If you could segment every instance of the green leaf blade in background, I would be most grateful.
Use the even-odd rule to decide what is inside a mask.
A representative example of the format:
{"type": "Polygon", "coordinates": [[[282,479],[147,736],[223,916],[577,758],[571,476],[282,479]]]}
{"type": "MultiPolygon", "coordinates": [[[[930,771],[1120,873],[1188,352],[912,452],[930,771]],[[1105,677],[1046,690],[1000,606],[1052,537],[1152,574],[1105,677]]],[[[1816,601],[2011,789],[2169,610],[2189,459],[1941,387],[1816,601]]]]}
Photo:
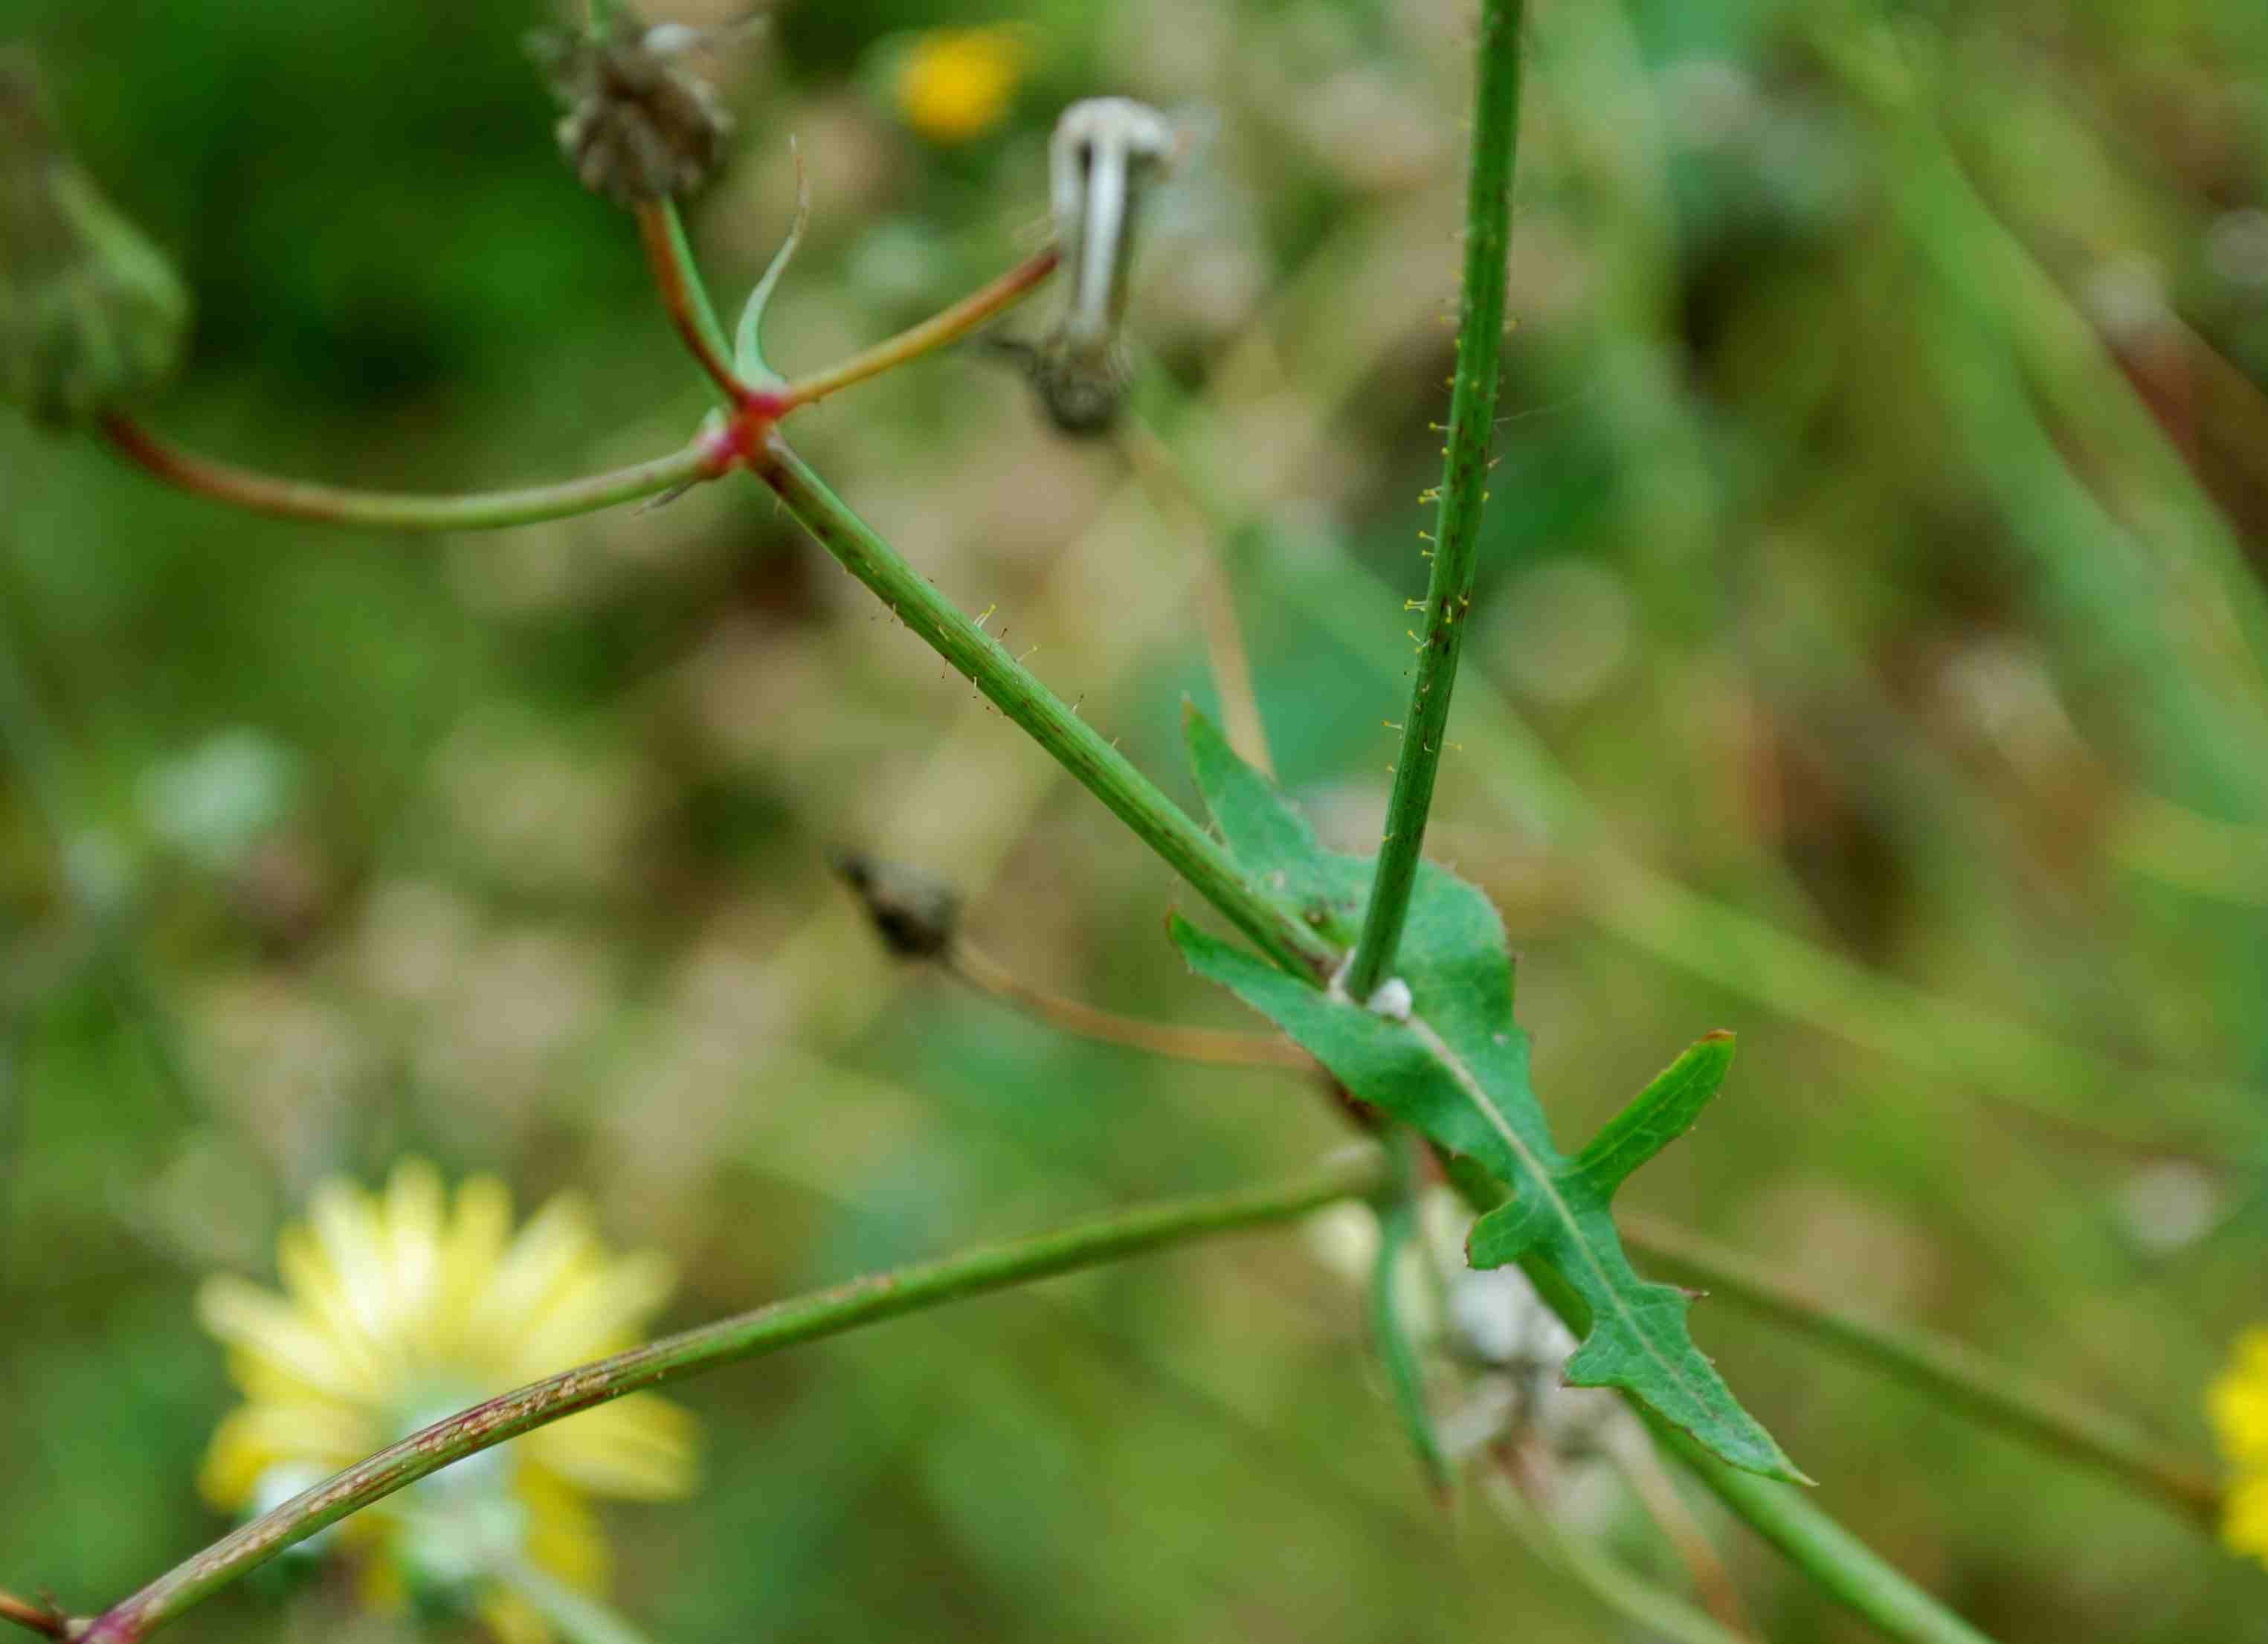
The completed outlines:
{"type": "MultiPolygon", "coordinates": [[[[1513,970],[1503,926],[1485,896],[1432,864],[1421,866],[1395,973],[1411,992],[1407,1021],[1383,1014],[1175,918],[1171,933],[1191,968],[1256,1008],[1317,1058],[1355,1096],[1417,1129],[1438,1146],[1476,1161],[1513,1191],[1512,1202],[1476,1223],[1468,1249],[1476,1267],[1540,1260],[1572,1286],[1592,1313],[1590,1330],[1566,1371],[1570,1382],[1627,1390],[1734,1466],[1782,1479],[1804,1480],[1766,1430],[1744,1411],[1686,1331],[1684,1292],[1640,1279],[1629,1264],[1613,1225],[1609,1201],[1622,1178],[1689,1126],[1721,1081],[1732,1049],[1727,1036],[1705,1038],[1661,1076],[1575,1161],[1557,1150],[1528,1078],[1527,1038],[1513,1020],[1513,970]]],[[[1369,882],[1368,860],[1324,850],[1281,791],[1239,760],[1211,723],[1192,711],[1185,724],[1196,781],[1226,842],[1244,864],[1294,901],[1313,925],[1333,940],[1346,940],[1369,882]]]]}

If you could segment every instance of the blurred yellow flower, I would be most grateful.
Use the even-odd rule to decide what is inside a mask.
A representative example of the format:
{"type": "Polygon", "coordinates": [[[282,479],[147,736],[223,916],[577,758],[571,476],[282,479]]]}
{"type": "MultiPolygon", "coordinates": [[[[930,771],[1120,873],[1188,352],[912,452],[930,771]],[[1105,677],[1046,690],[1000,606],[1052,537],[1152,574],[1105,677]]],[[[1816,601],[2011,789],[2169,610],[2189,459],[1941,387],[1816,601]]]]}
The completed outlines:
{"type": "Polygon", "coordinates": [[[2207,1411],[2220,1448],[2233,1471],[2227,1494],[2222,1529],[2225,1544],[2232,1550],[2268,1562],[2268,1329],[2254,1329],[2240,1338],[2228,1368],[2207,1390],[2207,1411]]]}
{"type": "Polygon", "coordinates": [[[1020,33],[1006,26],[932,31],[914,41],[897,68],[895,90],[900,114],[909,128],[931,142],[954,145],[978,138],[998,125],[1008,112],[1027,55],[1020,33]]]}
{"type": "MultiPolygon", "coordinates": [[[[466,1180],[451,1203],[438,1172],[422,1161],[400,1163],[380,1196],[335,1177],[314,1190],[306,1222],[286,1227],[277,1243],[283,1295],[229,1275],[209,1279],[197,1301],[203,1326],[229,1347],[229,1372],[246,1399],[215,1431],[199,1478],[202,1493],[225,1512],[260,1511],[411,1432],[488,1397],[637,1344],[674,1281],[659,1254],[612,1255],[578,1198],[557,1197],[514,1235],[509,1191],[493,1176],[466,1180]]],[[[516,1644],[546,1634],[535,1610],[493,1577],[518,1563],[585,1590],[605,1586],[608,1553],[587,1499],[598,1496],[656,1500],[684,1496],[694,1482],[696,1434],[688,1413],[653,1394],[637,1394],[560,1421],[465,1460],[375,1505],[339,1527],[365,1553],[364,1593],[381,1603],[437,1583],[462,1590],[499,1634],[516,1644]]]]}

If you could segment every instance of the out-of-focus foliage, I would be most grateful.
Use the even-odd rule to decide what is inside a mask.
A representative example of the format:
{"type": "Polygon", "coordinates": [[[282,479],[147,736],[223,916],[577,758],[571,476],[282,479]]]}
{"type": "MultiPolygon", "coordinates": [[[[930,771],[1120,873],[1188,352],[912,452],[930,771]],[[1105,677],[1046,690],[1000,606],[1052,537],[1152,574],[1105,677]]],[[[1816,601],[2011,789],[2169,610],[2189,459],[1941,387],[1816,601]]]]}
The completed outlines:
{"type": "MultiPolygon", "coordinates": [[[[1845,1303],[1954,1331],[2203,1449],[2203,1388],[2261,1301],[2268,843],[2268,36],[2250,0],[1870,9],[1749,0],[1535,0],[1514,240],[1506,413],[1435,847],[1503,909],[1555,1130],[1584,1136],[1701,1030],[1738,1029],[1741,1070],[1699,1131],[1632,1181],[1626,1199],[1710,1228],[1845,1303]]],[[[421,1154],[540,1198],[579,1185],[617,1243],[665,1247],[685,1272],[678,1321],[1144,1193],[1239,1182],[1333,1146],[1344,1124],[1293,1080],[1178,1069],[1068,1040],[880,952],[826,866],[850,845],[952,881],[970,940],[1057,991],[1164,1019],[1234,1022],[1165,940],[1169,876],[744,484],[669,505],[464,540],[371,537],[232,516],[12,419],[0,423],[0,1584],[99,1605],[218,1533],[195,1474],[230,1391],[191,1301],[207,1271],[254,1272],[314,1181],[421,1154]]],[[[1152,0],[1135,7],[799,0],[713,64],[738,122],[732,160],[688,215],[721,290],[745,288],[790,218],[798,137],[815,212],[767,333],[782,370],[823,365],[990,277],[1043,232],[1045,134],[1064,102],[1115,92],[1196,114],[1211,133],[1153,219],[1129,326],[1148,353],[1135,402],[1213,500],[1280,774],[1338,848],[1373,845],[1397,713],[1449,357],[1469,11],[1462,0],[1152,0]],[[1016,24],[1020,76],[998,124],[951,144],[908,124],[900,77],[924,30],[1016,24]]],[[[710,1477],[693,1502],[620,1518],[618,1596],[668,1644],[761,1637],[1466,1639],[1513,1614],[1539,1637],[1627,1635],[1479,1508],[1445,1522],[1366,1362],[1359,1294],[1291,1235],[1188,1251],[886,1327],[696,1383],[710,1477]]],[[[707,406],[650,295],[627,220],[564,173],[522,4],[17,2],[5,27],[35,43],[88,173],[182,269],[199,315],[186,368],[150,420],[217,453],[374,486],[455,489],[558,476],[669,449],[707,406]]],[[[1145,501],[1119,447],[1056,440],[1009,370],[969,349],[830,401],[796,435],[837,489],[1162,780],[1175,782],[1182,696],[1208,702],[1189,514],[1145,501]]],[[[1699,1315],[1700,1342],[1851,1527],[2002,1640],[2195,1640],[2255,1617],[2261,1578],[2170,1519],[1719,1306],[1699,1315]]],[[[325,1588],[230,1594],[180,1625],[184,1640],[377,1630],[325,1588]]],[[[1788,1641],[1853,1635],[1764,1549],[1710,1518],[1763,1631],[1788,1641]]],[[[1562,1514],[1673,1585],[1680,1567],[1609,1471],[1570,1477],[1562,1514]]]]}

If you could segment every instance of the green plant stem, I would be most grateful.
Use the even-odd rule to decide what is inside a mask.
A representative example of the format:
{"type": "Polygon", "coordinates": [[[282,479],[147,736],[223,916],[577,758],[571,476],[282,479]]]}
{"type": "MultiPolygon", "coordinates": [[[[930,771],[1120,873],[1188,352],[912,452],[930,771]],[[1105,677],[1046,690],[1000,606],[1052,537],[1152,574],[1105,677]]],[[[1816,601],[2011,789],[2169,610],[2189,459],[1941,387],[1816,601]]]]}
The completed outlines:
{"type": "Polygon", "coordinates": [[[1888,1637],[1909,1644],[1991,1644],[1989,1639],[1931,1596],[1815,1508],[1800,1489],[1727,1466],[1683,1431],[1647,1418],[1653,1434],[1706,1486],[1816,1584],[1888,1637]]]}
{"type": "Polygon", "coordinates": [[[905,1314],[1209,1236],[1289,1220],[1336,1200],[1366,1198],[1385,1185],[1387,1170],[1376,1150],[1364,1149],[1288,1182],[1265,1187],[1160,1201],[1114,1213],[1057,1230],[872,1275],[701,1327],[520,1388],[438,1422],[320,1484],[232,1533],[96,1618],[81,1636],[80,1644],[131,1644],[155,1631],[286,1548],[445,1466],[513,1437],[615,1398],[905,1314]]]}
{"type": "Polygon", "coordinates": [[[493,1572],[499,1581],[534,1608],[570,1644],[649,1644],[647,1638],[615,1611],[587,1594],[570,1587],[520,1558],[502,1562],[493,1572]]]}
{"type": "Polygon", "coordinates": [[[1285,966],[1320,982],[1336,969],[1339,956],[1334,947],[1272,896],[1208,833],[1148,780],[1115,747],[1012,657],[998,641],[946,599],[824,484],[774,431],[757,469],[806,531],[898,616],[1079,780],[1235,926],[1285,966]]]}
{"type": "MultiPolygon", "coordinates": [[[[2000,1103],[2128,1150],[2243,1168],[2257,1152],[2250,1119],[2257,1096],[2238,1082],[2123,1063],[1977,1005],[1881,975],[1826,947],[1732,903],[1701,893],[1629,855],[1568,770],[1525,724],[1505,694],[1481,676],[1466,693],[1478,779],[1507,817],[1551,846],[1587,918],[1603,932],[1658,960],[1890,1060],[1955,1093],[1978,1087],[2000,1103]]],[[[1389,668],[1361,614],[1366,601],[1391,599],[1391,591],[1348,553],[1336,549],[1314,567],[1279,554],[1270,566],[1270,592],[1286,600],[1382,678],[1389,668]]]]}
{"type": "MultiPolygon", "coordinates": [[[[1891,1638],[1911,1644],[1990,1644],[1989,1640],[1843,1529],[1808,1500],[1801,1489],[1730,1467],[1683,1430],[1653,1416],[1641,1402],[1625,1393],[1624,1403],[1698,1479],[1826,1592],[1891,1638]]],[[[1531,1257],[1520,1264],[1540,1298],[1579,1338],[1588,1331],[1589,1313],[1581,1298],[1555,1270],[1531,1257]]],[[[1476,1213],[1486,1213],[1504,1200],[1498,1183],[1437,1153],[1446,1176],[1476,1213]]]]}
{"type": "Polygon", "coordinates": [[[1479,526],[1486,495],[1505,319],[1511,200],[1519,121],[1521,0],[1483,0],[1476,52],[1477,88],[1471,130],[1462,306],[1454,389],[1416,682],[1406,719],[1375,878],[1346,984],[1353,998],[1366,1000],[1386,978],[1400,942],[1424,841],[1463,637],[1469,622],[1479,526]]]}
{"type": "Polygon", "coordinates": [[[1746,1258],[1694,1234],[1650,1218],[1627,1213],[1618,1219],[1626,1245],[1652,1257],[1673,1272],[1874,1368],[1902,1378],[1974,1419],[2095,1467],[2172,1506],[2210,1530],[2219,1524],[2222,1493],[2213,1481],[2176,1456],[2169,1456],[2140,1428],[1987,1357],[1957,1339],[1926,1331],[1896,1328],[1824,1306],[1746,1258]]]}
{"type": "Polygon", "coordinates": [[[670,256],[683,272],[687,304],[694,323],[706,345],[725,358],[731,357],[725,332],[695,259],[682,215],[674,199],[663,199],[655,207],[666,229],[670,256]]]}
{"type": "Polygon", "coordinates": [[[196,456],[160,438],[122,412],[104,417],[99,428],[114,449],[155,476],[178,489],[250,512],[344,526],[421,532],[502,528],[589,512],[716,476],[727,465],[704,440],[680,451],[640,465],[553,485],[457,496],[371,492],[280,478],[196,456]]]}

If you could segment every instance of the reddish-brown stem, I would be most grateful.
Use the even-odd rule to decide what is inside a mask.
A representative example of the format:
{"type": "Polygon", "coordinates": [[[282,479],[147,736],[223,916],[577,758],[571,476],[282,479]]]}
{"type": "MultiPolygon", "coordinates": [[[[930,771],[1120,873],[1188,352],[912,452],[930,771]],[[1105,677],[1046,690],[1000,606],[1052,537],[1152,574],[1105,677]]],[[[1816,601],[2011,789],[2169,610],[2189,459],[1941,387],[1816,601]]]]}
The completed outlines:
{"type": "Polygon", "coordinates": [[[34,1603],[0,1589],[0,1619],[60,1641],[68,1639],[70,1633],[70,1623],[68,1618],[51,1605],[34,1603]]]}
{"type": "Polygon", "coordinates": [[[780,394],[782,413],[811,403],[966,335],[1026,296],[1054,271],[1060,258],[1051,246],[1017,265],[974,293],[893,337],[836,365],[791,382],[780,394]]]}
{"type": "Polygon", "coordinates": [[[1079,1036],[1170,1059],[1205,1065],[1270,1068],[1303,1072],[1318,1071],[1314,1059],[1295,1044],[1276,1035],[1160,1023],[1125,1016],[1041,990],[1014,977],[1004,965],[964,942],[956,941],[944,957],[947,971],[969,985],[1040,1021],[1079,1036]]]}
{"type": "Polygon", "coordinates": [[[636,207],[636,217],[652,276],[668,317],[685,346],[732,405],[746,409],[755,400],[757,392],[740,379],[695,312],[693,294],[673,235],[664,201],[647,201],[636,207]]]}
{"type": "Polygon", "coordinates": [[[575,515],[717,476],[733,466],[737,457],[717,441],[704,439],[666,456],[637,466],[549,486],[455,496],[372,492],[287,479],[201,457],[176,446],[120,411],[103,416],[99,429],[116,451],[174,488],[251,512],[336,524],[407,530],[490,529],[575,515]]]}

